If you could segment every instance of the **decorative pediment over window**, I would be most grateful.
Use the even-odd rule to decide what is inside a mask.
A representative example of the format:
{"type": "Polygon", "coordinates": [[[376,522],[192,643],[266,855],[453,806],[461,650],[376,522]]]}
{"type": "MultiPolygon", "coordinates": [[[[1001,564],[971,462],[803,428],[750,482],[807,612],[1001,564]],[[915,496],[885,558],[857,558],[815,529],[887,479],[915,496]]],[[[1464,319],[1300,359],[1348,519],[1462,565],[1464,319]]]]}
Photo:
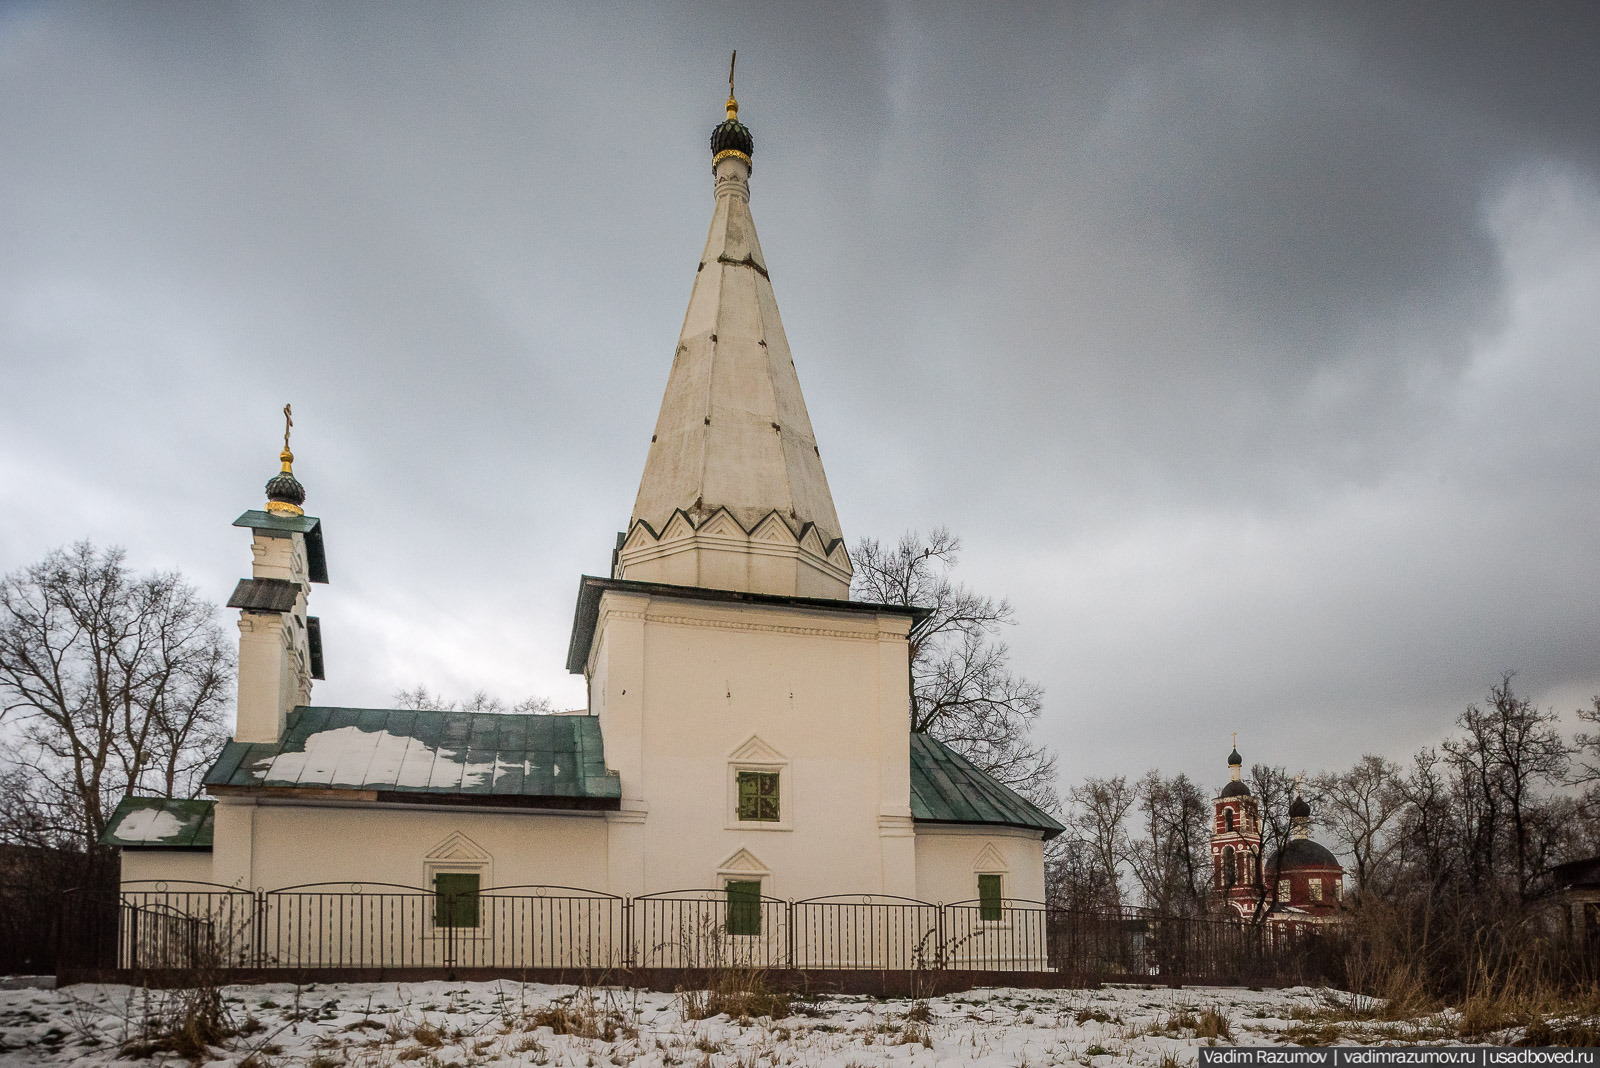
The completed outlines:
{"type": "Polygon", "coordinates": [[[749,765],[778,765],[787,763],[789,759],[753,735],[729,755],[730,762],[749,765]]]}
{"type": "Polygon", "coordinates": [[[717,870],[719,875],[730,877],[767,877],[772,873],[763,862],[747,849],[740,848],[720,865],[717,870]]]}
{"type": "Polygon", "coordinates": [[[979,853],[973,864],[973,870],[979,872],[1007,872],[1009,868],[999,851],[992,843],[987,843],[979,853]]]}
{"type": "Polygon", "coordinates": [[[425,856],[425,860],[432,861],[481,862],[490,860],[490,854],[461,832],[454,832],[425,856]]]}

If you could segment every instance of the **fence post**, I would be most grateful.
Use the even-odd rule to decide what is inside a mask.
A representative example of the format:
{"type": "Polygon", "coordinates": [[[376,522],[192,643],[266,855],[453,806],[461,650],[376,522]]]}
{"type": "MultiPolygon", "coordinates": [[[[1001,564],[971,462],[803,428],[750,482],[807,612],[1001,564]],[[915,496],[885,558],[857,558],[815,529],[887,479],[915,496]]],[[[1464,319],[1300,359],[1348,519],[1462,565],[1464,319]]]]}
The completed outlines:
{"type": "Polygon", "coordinates": [[[789,899],[786,903],[786,955],[787,967],[792,971],[795,966],[794,899],[789,899]]]}
{"type": "Polygon", "coordinates": [[[55,972],[59,975],[65,958],[63,950],[65,940],[64,935],[69,917],[69,904],[73,891],[69,889],[61,893],[59,903],[57,907],[56,927],[54,939],[55,972]]]}
{"type": "Polygon", "coordinates": [[[636,966],[637,960],[634,943],[633,897],[624,897],[621,904],[622,914],[622,962],[624,967],[631,969],[636,966]]]}
{"type": "Polygon", "coordinates": [[[266,893],[259,889],[251,895],[251,917],[252,945],[250,955],[250,962],[257,969],[264,968],[266,959],[265,944],[267,926],[266,921],[266,893]]]}

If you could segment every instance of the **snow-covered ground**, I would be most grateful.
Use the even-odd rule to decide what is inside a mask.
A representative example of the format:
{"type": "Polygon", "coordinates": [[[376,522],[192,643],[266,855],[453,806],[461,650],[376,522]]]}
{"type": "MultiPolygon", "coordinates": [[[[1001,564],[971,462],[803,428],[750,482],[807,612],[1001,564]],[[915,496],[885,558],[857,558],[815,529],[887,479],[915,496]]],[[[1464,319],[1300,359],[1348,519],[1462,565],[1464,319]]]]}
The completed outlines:
{"type": "MultiPolygon", "coordinates": [[[[1052,990],[983,989],[920,1001],[839,996],[797,1002],[785,1018],[686,1018],[684,996],[611,988],[487,983],[430,983],[238,986],[222,988],[226,1019],[234,1032],[199,1058],[220,1068],[378,1068],[524,1064],[600,1068],[633,1064],[653,1068],[771,1068],[786,1065],[852,1068],[957,1064],[990,1068],[1071,1064],[1091,1066],[1194,1064],[1199,1045],[1349,1042],[1451,1041],[1457,1031],[1451,1013],[1401,1023],[1349,1022],[1365,1008],[1346,995],[1309,989],[1254,991],[1231,988],[1052,990]]],[[[10,1065],[126,1065],[130,1056],[179,1065],[188,1058],[149,1040],[152,1021],[167,1013],[177,995],[122,986],[81,985],[59,990],[0,990],[0,1063],[10,1065]]]]}

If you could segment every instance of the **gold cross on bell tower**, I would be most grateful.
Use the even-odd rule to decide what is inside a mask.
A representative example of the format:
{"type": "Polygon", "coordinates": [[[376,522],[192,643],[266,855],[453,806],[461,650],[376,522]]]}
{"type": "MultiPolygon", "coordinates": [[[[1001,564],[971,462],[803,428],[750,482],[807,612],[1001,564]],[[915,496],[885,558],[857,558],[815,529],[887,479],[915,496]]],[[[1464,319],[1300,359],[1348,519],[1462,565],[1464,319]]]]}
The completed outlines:
{"type": "Polygon", "coordinates": [[[293,424],[292,415],[292,404],[286,404],[283,409],[285,421],[284,445],[280,458],[283,465],[281,470],[287,473],[292,471],[293,454],[290,448],[290,435],[293,424]]]}

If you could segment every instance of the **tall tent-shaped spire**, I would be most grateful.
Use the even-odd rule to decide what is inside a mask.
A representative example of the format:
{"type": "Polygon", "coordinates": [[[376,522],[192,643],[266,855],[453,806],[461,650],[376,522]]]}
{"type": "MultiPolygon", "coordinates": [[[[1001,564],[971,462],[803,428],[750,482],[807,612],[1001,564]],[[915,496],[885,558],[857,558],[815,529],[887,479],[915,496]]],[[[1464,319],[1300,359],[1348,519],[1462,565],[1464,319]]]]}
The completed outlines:
{"type": "Polygon", "coordinates": [[[852,569],[749,206],[753,137],[738,117],[731,72],[727,117],[712,133],[715,208],[630,522],[616,556],[615,577],[748,592],[834,598],[847,598],[852,569]]]}

